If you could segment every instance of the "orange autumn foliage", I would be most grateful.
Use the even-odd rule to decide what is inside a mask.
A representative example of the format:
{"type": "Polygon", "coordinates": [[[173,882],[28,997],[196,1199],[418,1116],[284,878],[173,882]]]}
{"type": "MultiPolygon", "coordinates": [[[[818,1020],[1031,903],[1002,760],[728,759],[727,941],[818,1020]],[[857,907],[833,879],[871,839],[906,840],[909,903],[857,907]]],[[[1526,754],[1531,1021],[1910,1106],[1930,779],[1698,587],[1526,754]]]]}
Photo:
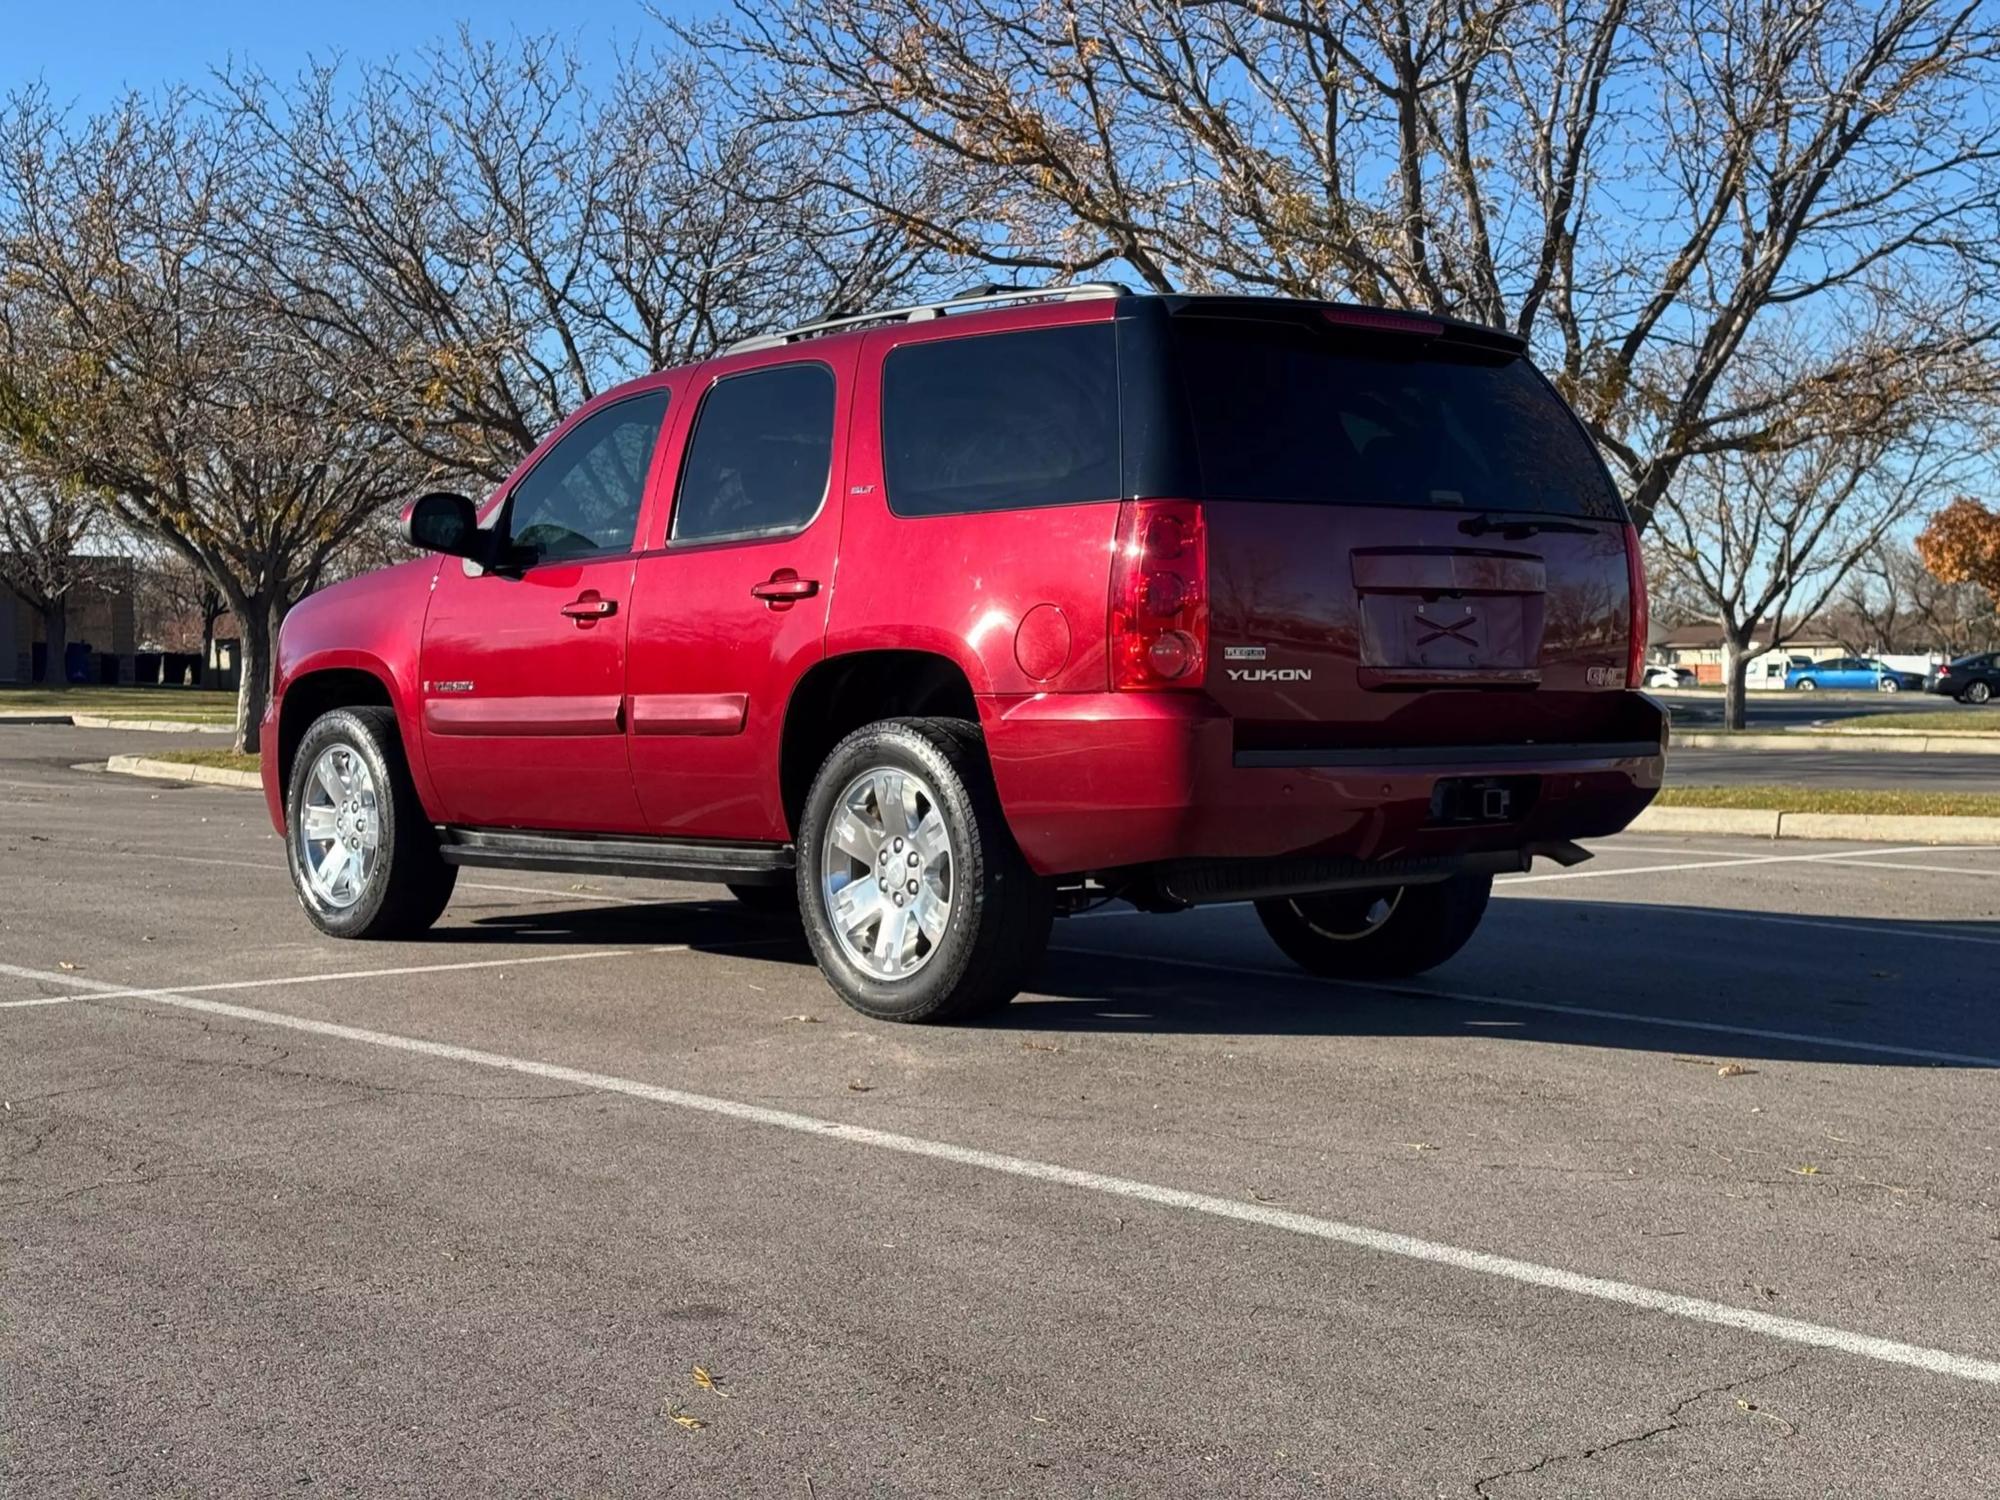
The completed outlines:
{"type": "Polygon", "coordinates": [[[1967,497],[1960,497],[1933,515],[1914,543],[1927,569],[1939,580],[1948,584],[1976,583],[2000,605],[2000,512],[1967,497]]]}

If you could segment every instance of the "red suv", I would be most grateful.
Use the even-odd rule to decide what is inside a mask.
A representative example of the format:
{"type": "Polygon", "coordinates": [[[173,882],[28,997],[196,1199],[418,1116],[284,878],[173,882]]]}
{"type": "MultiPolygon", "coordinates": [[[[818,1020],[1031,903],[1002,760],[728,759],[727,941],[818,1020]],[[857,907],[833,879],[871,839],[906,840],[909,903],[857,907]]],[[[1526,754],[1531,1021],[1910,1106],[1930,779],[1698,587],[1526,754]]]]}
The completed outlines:
{"type": "Polygon", "coordinates": [[[1088,285],[979,295],[808,326],[630,383],[591,402],[555,431],[485,505],[431,494],[405,512],[406,536],[435,554],[315,594],[285,620],[263,776],[307,916],[337,937],[413,935],[440,916],[461,866],[491,866],[721,882],[753,908],[794,909],[833,988],[871,1017],[960,1018],[1012,997],[1045,949],[1053,916],[1115,897],[1155,912],[1247,900],[1292,959],[1326,976],[1410,975],[1452,956],[1480,922],[1494,873],[1586,857],[1573,840],[1619,831],[1652,799],[1662,777],[1664,713],[1637,691],[1647,620],[1637,541],[1591,440],[1510,335],[1438,318],[1264,298],[1133,295],[1088,285]]]}

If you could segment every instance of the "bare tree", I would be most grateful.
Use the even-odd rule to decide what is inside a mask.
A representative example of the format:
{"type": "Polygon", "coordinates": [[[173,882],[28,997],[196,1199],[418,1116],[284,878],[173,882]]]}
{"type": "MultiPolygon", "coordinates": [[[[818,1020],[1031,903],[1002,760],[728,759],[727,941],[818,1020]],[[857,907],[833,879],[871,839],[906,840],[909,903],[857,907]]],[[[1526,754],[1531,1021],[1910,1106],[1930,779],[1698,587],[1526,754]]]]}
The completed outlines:
{"type": "Polygon", "coordinates": [[[242,678],[236,730],[238,748],[257,750],[277,624],[356,529],[413,485],[404,445],[356,405],[256,288],[241,284],[229,247],[244,240],[269,208],[249,191],[241,135],[180,94],[152,105],[133,99],[101,117],[73,123],[32,92],[0,109],[0,322],[0,430],[41,483],[93,491],[120,522],[174,550],[213,581],[242,630],[242,678]]]}
{"type": "Polygon", "coordinates": [[[100,511],[87,495],[63,487],[37,484],[10,459],[0,456],[0,581],[34,609],[42,623],[46,654],[45,681],[64,683],[70,604],[98,578],[98,560],[84,551],[85,544],[101,521],[100,511]]]}
{"type": "Polygon", "coordinates": [[[817,185],[809,162],[828,137],[736,115],[689,55],[628,59],[606,99],[591,95],[576,56],[549,39],[504,47],[461,38],[404,64],[314,69],[286,86],[251,72],[224,78],[225,102],[255,148],[251,169],[274,212],[234,249],[342,385],[359,393],[434,468],[497,481],[574,407],[616,381],[702,356],[739,334],[878,302],[930,273],[936,253],[886,217],[817,185]]]}
{"type": "Polygon", "coordinates": [[[142,640],[170,653],[197,653],[201,664],[195,685],[208,686],[218,628],[228,612],[226,601],[210,576],[177,551],[156,542],[144,542],[135,564],[142,640]]]}
{"type": "Polygon", "coordinates": [[[1847,591],[1848,604],[1882,640],[1883,649],[1942,653],[1950,658],[2000,645],[2000,614],[1993,599],[1974,582],[1948,583],[1935,576],[1905,535],[1888,537],[1873,553],[1862,559],[1847,591]]]}
{"type": "Polygon", "coordinates": [[[1654,537],[1671,564],[1702,594],[1723,635],[1726,728],[1743,727],[1748,660],[1756,649],[1781,650],[1803,624],[1823,614],[1858,568],[1879,549],[1893,530],[1950,487],[1973,460],[1961,431],[1936,422],[1896,434],[1835,437],[1768,452],[1707,454],[1690,463],[1657,514],[1654,537]]]}
{"type": "Polygon", "coordinates": [[[1426,308],[1511,328],[1529,339],[1602,443],[1643,527],[1690,459],[1842,437],[1996,336],[1992,218],[2000,197],[2000,119],[1985,103],[2000,80],[2000,17],[1978,0],[1697,0],[1680,6],[1599,0],[789,0],[735,0],[728,19],[679,25],[679,34],[734,66],[735,87],[763,118],[831,132],[819,180],[900,212],[939,245],[996,265],[1074,275],[1120,267],[1154,290],[1233,288],[1426,308]],[[1746,384],[1735,373],[1756,345],[1789,338],[1800,354],[1781,380],[1746,384]],[[929,183],[943,166],[960,180],[940,215],[899,197],[902,183],[929,183]]]}

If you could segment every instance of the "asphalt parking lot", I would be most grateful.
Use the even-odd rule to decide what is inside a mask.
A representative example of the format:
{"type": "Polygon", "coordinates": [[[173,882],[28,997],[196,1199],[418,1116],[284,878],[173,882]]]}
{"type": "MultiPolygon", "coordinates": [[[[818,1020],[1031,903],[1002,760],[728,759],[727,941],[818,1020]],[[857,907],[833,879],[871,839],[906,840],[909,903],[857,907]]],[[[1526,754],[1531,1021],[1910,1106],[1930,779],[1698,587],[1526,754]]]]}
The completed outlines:
{"type": "Polygon", "coordinates": [[[1038,993],[981,1029],[888,1028],[847,1013],[788,934],[703,888],[478,872],[428,942],[361,946],[325,941],[298,914],[256,794],[79,772],[130,739],[15,727],[0,738],[0,1493],[26,1495],[1434,1496],[1989,1495],[2000,1456],[2000,1006],[2000,851],[1621,836],[1587,865],[1507,880],[1481,933],[1454,963],[1404,988],[1330,985],[1291,972],[1243,908],[1158,919],[1115,910],[1063,923],[1038,993]]]}

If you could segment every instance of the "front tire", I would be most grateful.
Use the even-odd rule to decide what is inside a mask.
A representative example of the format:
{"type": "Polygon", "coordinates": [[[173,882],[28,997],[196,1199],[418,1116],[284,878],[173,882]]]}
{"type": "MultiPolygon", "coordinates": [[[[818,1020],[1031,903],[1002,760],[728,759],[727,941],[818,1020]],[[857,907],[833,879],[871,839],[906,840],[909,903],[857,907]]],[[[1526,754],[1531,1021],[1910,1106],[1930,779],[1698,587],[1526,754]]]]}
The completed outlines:
{"type": "Polygon", "coordinates": [[[1474,934],[1488,906],[1492,876],[1467,874],[1438,883],[1368,891],[1346,891],[1256,901],[1260,921],[1283,952],[1308,972],[1331,979],[1377,979],[1406,977],[1427,971],[1454,956],[1474,934]]]}
{"type": "Polygon", "coordinates": [[[1028,868],[1005,822],[977,726],[955,718],[881,720],[849,735],[827,756],[808,795],[798,846],[798,899],[807,938],[829,984],[850,1006],[876,1019],[915,1022],[960,1022],[1002,1007],[1025,984],[1046,950],[1053,916],[1052,891],[1028,868]]]}
{"type": "Polygon", "coordinates": [[[343,939],[387,939],[413,937],[429,929],[446,908],[458,871],[442,859],[435,834],[417,796],[404,757],[393,711],[376,706],[330,710],[309,727],[295,752],[286,803],[287,854],[295,891],[310,921],[323,932],[343,939]]]}
{"type": "Polygon", "coordinates": [[[1900,680],[1892,677],[1885,677],[1880,680],[1879,686],[1881,691],[1887,693],[1898,693],[1903,689],[1900,680]]]}

